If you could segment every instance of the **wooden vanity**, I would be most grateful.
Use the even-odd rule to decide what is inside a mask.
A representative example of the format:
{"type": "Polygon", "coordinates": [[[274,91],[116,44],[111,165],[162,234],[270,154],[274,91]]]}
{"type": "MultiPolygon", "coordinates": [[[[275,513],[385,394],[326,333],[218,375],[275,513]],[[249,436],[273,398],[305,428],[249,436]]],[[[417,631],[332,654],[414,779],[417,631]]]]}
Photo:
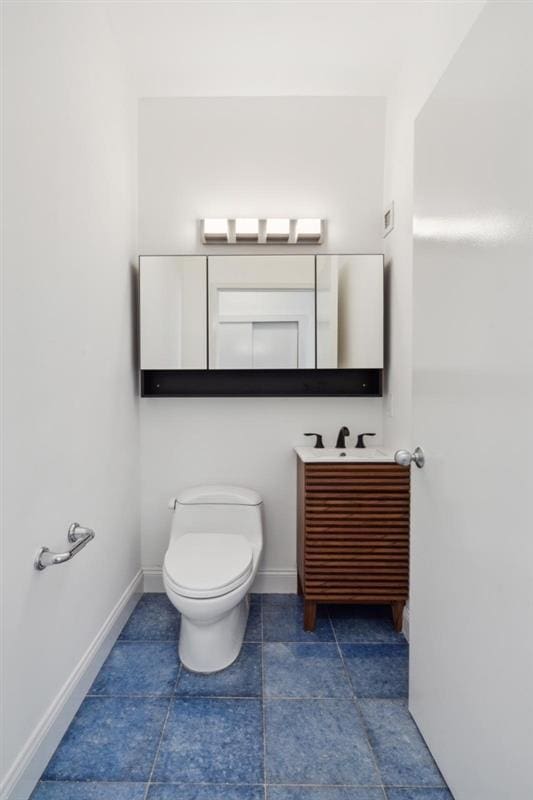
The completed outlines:
{"type": "Polygon", "coordinates": [[[320,460],[310,452],[311,448],[296,448],[298,469],[297,542],[298,590],[304,597],[304,630],[315,630],[317,603],[391,604],[395,629],[401,631],[404,605],[408,597],[409,568],[410,468],[396,465],[391,454],[382,451],[384,460],[374,457],[365,462],[365,455],[344,462],[336,452],[329,460],[320,460]]]}

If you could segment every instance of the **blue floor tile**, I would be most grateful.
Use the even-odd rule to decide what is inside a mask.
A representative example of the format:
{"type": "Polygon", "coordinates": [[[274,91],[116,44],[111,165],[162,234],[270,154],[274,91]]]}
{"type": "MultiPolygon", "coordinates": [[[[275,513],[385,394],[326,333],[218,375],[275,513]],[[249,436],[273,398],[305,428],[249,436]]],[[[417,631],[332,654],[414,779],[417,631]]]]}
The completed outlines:
{"type": "Polygon", "coordinates": [[[244,644],[236,661],[227,668],[219,672],[208,674],[194,673],[182,668],[176,689],[176,694],[181,696],[214,697],[259,697],[262,693],[261,644],[244,644]]]}
{"type": "Polygon", "coordinates": [[[170,695],[174,689],[178,672],[179,662],[176,642],[141,642],[117,641],[89,691],[89,695],[170,695]]]}
{"type": "Polygon", "coordinates": [[[282,605],[291,605],[300,606],[302,603],[302,596],[295,593],[267,593],[262,596],[263,606],[282,605]]]}
{"type": "Polygon", "coordinates": [[[143,800],[146,789],[146,783],[88,782],[51,781],[39,783],[31,796],[31,800],[143,800]]]}
{"type": "Polygon", "coordinates": [[[32,800],[145,800],[215,800],[386,800],[435,800],[453,800],[406,706],[408,647],[403,636],[394,631],[389,607],[349,606],[318,606],[316,633],[303,632],[303,599],[295,594],[251,595],[245,643],[237,661],[227,669],[210,675],[192,674],[180,666],[177,650],[180,616],[165,594],[146,594],[137,605],[32,795],[32,800]],[[266,726],[266,772],[269,785],[265,787],[263,720],[266,726]],[[263,718],[262,692],[267,699],[263,718]]]}
{"type": "Polygon", "coordinates": [[[381,788],[344,787],[320,787],[298,786],[269,786],[267,789],[267,800],[384,800],[383,792],[381,788]]]}
{"type": "Polygon", "coordinates": [[[441,788],[389,788],[386,790],[387,800],[454,800],[451,794],[447,789],[441,788]]]}
{"type": "Polygon", "coordinates": [[[260,700],[247,699],[178,698],[172,704],[154,772],[154,781],[161,782],[208,783],[255,784],[263,782],[263,725],[262,704],[260,700]]]}
{"type": "Polygon", "coordinates": [[[366,786],[380,783],[366,739],[364,728],[354,703],[348,700],[268,700],[265,705],[266,727],[266,759],[268,783],[340,785],[350,784],[366,786]]]}
{"type": "Polygon", "coordinates": [[[61,780],[114,781],[143,781],[148,779],[170,701],[162,698],[110,698],[90,697],[84,701],[44,772],[44,779],[61,780]]]}
{"type": "Polygon", "coordinates": [[[338,641],[350,643],[386,643],[405,642],[403,634],[395,631],[392,620],[391,606],[349,605],[338,605],[329,607],[330,616],[335,632],[338,641]]]}
{"type": "Polygon", "coordinates": [[[352,691],[336,644],[330,643],[270,643],[264,645],[265,697],[296,697],[303,698],[352,697],[352,691]]]}
{"type": "Polygon", "coordinates": [[[262,642],[262,607],[260,602],[255,602],[252,600],[249,611],[249,615],[246,629],[244,639],[245,642],[262,642]]]}
{"type": "Polygon", "coordinates": [[[370,743],[374,750],[384,785],[391,786],[440,787],[445,785],[441,775],[417,727],[408,711],[406,703],[400,700],[361,700],[359,705],[366,724],[370,743]]]}
{"type": "Polygon", "coordinates": [[[341,650],[356,696],[363,698],[398,698],[407,697],[408,691],[408,645],[404,644],[341,644],[341,650]]]}
{"type": "Polygon", "coordinates": [[[265,642],[293,642],[334,641],[334,637],[326,607],[318,606],[316,628],[314,632],[306,632],[303,628],[303,601],[298,595],[268,595],[263,598],[263,637],[265,642]]]}
{"type": "Polygon", "coordinates": [[[213,785],[151,784],[146,800],[264,800],[264,786],[233,786],[226,784],[213,785]]]}
{"type": "Polygon", "coordinates": [[[119,638],[124,640],[177,641],[179,637],[179,629],[180,615],[171,603],[166,594],[162,593],[149,593],[143,595],[123,629],[119,638]]]}

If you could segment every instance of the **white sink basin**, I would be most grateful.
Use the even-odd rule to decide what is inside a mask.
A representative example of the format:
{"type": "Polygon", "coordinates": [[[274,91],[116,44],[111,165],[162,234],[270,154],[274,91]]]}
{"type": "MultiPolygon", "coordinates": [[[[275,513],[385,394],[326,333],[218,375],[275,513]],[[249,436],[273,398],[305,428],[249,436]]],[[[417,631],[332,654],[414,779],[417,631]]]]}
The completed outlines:
{"type": "Polygon", "coordinates": [[[372,448],[347,448],[343,449],[331,448],[295,447],[294,449],[299,458],[306,463],[325,462],[333,463],[340,462],[344,463],[377,461],[378,462],[394,462],[394,455],[392,452],[380,447],[372,448]]]}

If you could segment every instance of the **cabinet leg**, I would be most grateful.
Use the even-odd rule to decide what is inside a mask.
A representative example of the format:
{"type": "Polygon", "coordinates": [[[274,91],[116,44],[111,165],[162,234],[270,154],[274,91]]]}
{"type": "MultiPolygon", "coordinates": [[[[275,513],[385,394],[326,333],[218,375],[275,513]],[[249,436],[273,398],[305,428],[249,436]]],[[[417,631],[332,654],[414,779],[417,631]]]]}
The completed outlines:
{"type": "Polygon", "coordinates": [[[405,605],[405,601],[396,601],[391,604],[392,610],[393,622],[395,631],[400,632],[402,631],[403,623],[403,614],[405,605]]]}
{"type": "Polygon", "coordinates": [[[302,596],[303,594],[303,589],[299,573],[297,576],[297,591],[298,595],[302,596]]]}
{"type": "Polygon", "coordinates": [[[304,599],[304,631],[315,631],[316,621],[317,605],[316,601],[304,599]]]}

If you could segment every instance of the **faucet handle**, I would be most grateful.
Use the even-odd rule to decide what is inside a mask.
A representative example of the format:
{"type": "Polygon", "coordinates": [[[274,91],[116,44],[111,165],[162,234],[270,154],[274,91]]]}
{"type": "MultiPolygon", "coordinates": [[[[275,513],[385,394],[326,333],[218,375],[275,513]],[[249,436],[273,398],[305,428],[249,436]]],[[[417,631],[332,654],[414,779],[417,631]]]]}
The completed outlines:
{"type": "Polygon", "coordinates": [[[323,439],[321,434],[315,433],[304,433],[305,436],[314,436],[316,437],[315,446],[314,444],[315,449],[318,448],[324,448],[323,439]]]}
{"type": "Polygon", "coordinates": [[[360,433],[357,438],[357,442],[355,446],[357,448],[365,448],[366,446],[364,439],[365,436],[374,436],[377,434],[373,433],[360,433]]]}

